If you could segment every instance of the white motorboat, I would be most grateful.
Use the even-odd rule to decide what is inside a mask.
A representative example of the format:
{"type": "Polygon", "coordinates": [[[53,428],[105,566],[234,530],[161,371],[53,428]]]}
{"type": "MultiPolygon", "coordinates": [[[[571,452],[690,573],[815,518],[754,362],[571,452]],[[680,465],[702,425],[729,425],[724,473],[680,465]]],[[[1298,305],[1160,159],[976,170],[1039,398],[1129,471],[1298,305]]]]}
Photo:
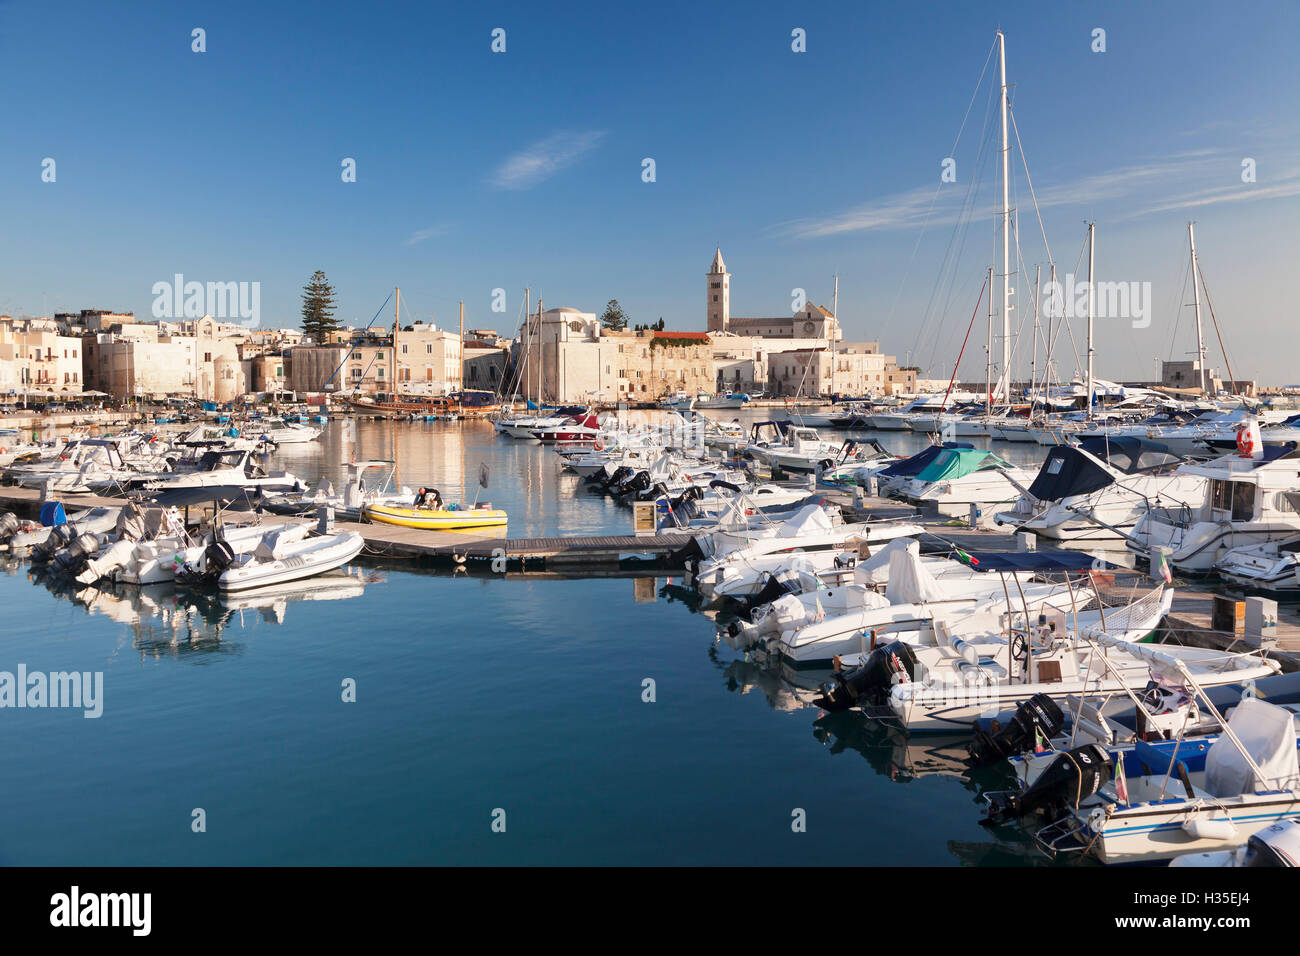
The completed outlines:
{"type": "Polygon", "coordinates": [[[1059,445],[1050,450],[1037,476],[1009,510],[997,512],[994,520],[1044,537],[1061,540],[1100,540],[1124,538],[1149,508],[1186,507],[1203,496],[1206,478],[1174,470],[1182,459],[1161,446],[1135,437],[1087,439],[1078,446],[1059,445]]]}
{"type": "Polygon", "coordinates": [[[203,453],[194,470],[176,473],[159,473],[149,476],[140,476],[127,483],[127,491],[144,491],[158,493],[201,488],[227,488],[260,489],[263,494],[299,491],[303,487],[294,475],[285,471],[267,471],[255,459],[254,453],[245,448],[223,450],[210,450],[203,453]]]}
{"type": "Polygon", "coordinates": [[[917,504],[934,507],[939,514],[954,516],[968,516],[972,504],[983,507],[1015,500],[1033,481],[1035,474],[1025,469],[1016,467],[989,451],[955,447],[943,449],[919,472],[894,486],[891,493],[917,504]]]}
{"type": "Polygon", "coordinates": [[[328,534],[310,534],[307,524],[295,524],[266,530],[252,548],[237,551],[220,537],[204,551],[201,564],[196,567],[197,576],[182,570],[181,577],[191,584],[198,580],[213,581],[223,591],[240,591],[295,581],[340,567],[355,558],[364,546],[364,540],[358,532],[343,532],[328,534]]]}
{"type": "Polygon", "coordinates": [[[1184,507],[1151,509],[1138,521],[1125,547],[1148,559],[1158,548],[1165,550],[1172,566],[1184,572],[1200,573],[1209,572],[1228,552],[1238,548],[1286,539],[1300,533],[1300,493],[1300,452],[1274,447],[1262,451],[1256,442],[1251,457],[1227,456],[1204,463],[1186,463],[1177,470],[1183,474],[1207,479],[1201,498],[1184,507]]]}
{"type": "MultiPolygon", "coordinates": [[[[978,719],[1008,719],[1023,700],[1041,693],[1056,700],[1076,696],[1100,696],[1145,689],[1149,681],[1149,663],[1127,647],[1151,634],[1169,609],[1173,591],[1159,586],[1125,607],[1106,609],[1103,625],[1080,631],[1068,626],[1069,616],[1020,612],[1010,616],[1002,628],[981,632],[970,630],[957,634],[938,621],[936,645],[914,647],[899,640],[866,654],[842,659],[855,670],[828,683],[819,704],[829,710],[859,705],[869,716],[914,733],[970,731],[978,719]]],[[[1276,674],[1280,665],[1262,658],[1201,648],[1161,645],[1161,651],[1189,668],[1204,686],[1234,684],[1276,674]]]]}
{"type": "Polygon", "coordinates": [[[1112,638],[1108,644],[1150,664],[1157,686],[1178,683],[1192,689],[1214,719],[1211,733],[1188,734],[1180,729],[1172,739],[1141,739],[1117,747],[1096,731],[1096,720],[1085,721],[1085,730],[1073,733],[1070,749],[1051,748],[1011,759],[1021,790],[988,794],[991,821],[1044,813],[1048,821],[1035,835],[1035,845],[1049,856],[1073,853],[1095,856],[1104,863],[1154,862],[1196,853],[1219,852],[1239,846],[1264,829],[1300,820],[1300,760],[1297,755],[1296,706],[1280,706],[1246,693],[1224,719],[1203,688],[1207,685],[1185,658],[1166,645],[1128,645],[1112,638]]]}
{"type": "Polygon", "coordinates": [[[1279,597],[1290,598],[1300,594],[1300,533],[1285,539],[1233,548],[1215,562],[1212,569],[1223,580],[1243,589],[1273,594],[1279,597]]]}
{"type": "MultiPolygon", "coordinates": [[[[114,577],[117,582],[135,585],[151,585],[174,581],[178,572],[187,566],[194,567],[200,563],[206,547],[213,541],[213,534],[195,538],[188,536],[182,539],[157,538],[140,541],[130,555],[115,572],[114,577]]],[[[254,548],[268,530],[292,527],[290,523],[275,525],[250,524],[236,525],[226,523],[221,526],[220,536],[237,554],[254,548]]]]}
{"type": "Polygon", "coordinates": [[[899,521],[883,521],[867,523],[847,523],[794,536],[782,535],[757,539],[747,546],[701,563],[691,581],[707,599],[740,598],[758,593],[767,582],[769,576],[783,569],[796,554],[822,570],[833,568],[842,551],[871,551],[897,538],[914,536],[924,532],[920,525],[899,521]]]}
{"type": "Polygon", "coordinates": [[[267,419],[249,423],[248,429],[258,435],[263,440],[278,445],[307,443],[316,440],[323,432],[322,428],[308,424],[286,422],[281,419],[267,419]]]}
{"type": "Polygon", "coordinates": [[[346,464],[346,483],[341,493],[335,493],[331,484],[325,483],[313,490],[271,498],[263,503],[263,509],[275,514],[309,516],[317,514],[322,507],[332,508],[336,519],[359,522],[365,506],[369,504],[392,505],[408,505],[414,500],[415,492],[407,487],[395,487],[396,463],[390,460],[371,459],[346,464]]]}

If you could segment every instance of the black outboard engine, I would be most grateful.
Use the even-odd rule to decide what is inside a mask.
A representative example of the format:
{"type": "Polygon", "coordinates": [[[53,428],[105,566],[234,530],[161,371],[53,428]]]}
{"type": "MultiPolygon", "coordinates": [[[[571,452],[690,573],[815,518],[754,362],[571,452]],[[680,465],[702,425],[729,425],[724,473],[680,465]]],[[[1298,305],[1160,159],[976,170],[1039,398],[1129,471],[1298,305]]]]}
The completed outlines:
{"type": "Polygon", "coordinates": [[[669,489],[662,482],[658,482],[653,487],[636,492],[635,497],[637,501],[654,501],[662,497],[667,497],[669,494],[669,489]]]}
{"type": "Polygon", "coordinates": [[[176,580],[183,584],[197,584],[214,580],[234,563],[235,553],[230,544],[222,538],[218,538],[207,545],[204,551],[203,571],[187,566],[176,571],[176,580]]]}
{"type": "Polygon", "coordinates": [[[6,541],[14,535],[20,526],[18,518],[11,512],[5,512],[0,515],[0,542],[6,541]]]}
{"type": "Polygon", "coordinates": [[[50,561],[56,552],[70,544],[76,536],[76,527],[70,522],[54,526],[45,540],[33,545],[30,560],[34,563],[44,563],[50,561]]]}
{"type": "Polygon", "coordinates": [[[769,573],[763,586],[758,592],[748,597],[740,598],[740,603],[744,609],[743,613],[747,616],[756,608],[770,603],[787,594],[799,593],[798,587],[792,576],[783,576],[769,573]]]}
{"type": "Polygon", "coordinates": [[[74,575],[82,569],[87,561],[97,553],[100,547],[100,539],[95,535],[88,532],[75,536],[66,547],[55,553],[51,562],[52,569],[56,572],[74,575]]]}
{"type": "Polygon", "coordinates": [[[1052,818],[1068,807],[1075,807],[1086,798],[1098,792],[1112,777],[1112,767],[1108,752],[1098,744],[1086,744],[1056,756],[1032,784],[1022,792],[1003,791],[988,794],[989,807],[987,815],[981,822],[991,824],[1019,818],[1041,810],[1052,818]]]}
{"type": "Polygon", "coordinates": [[[894,684],[914,681],[917,668],[917,660],[913,648],[901,640],[874,649],[863,664],[847,674],[835,673],[832,680],[821,685],[820,694],[814,701],[815,705],[827,711],[834,712],[865,704],[876,705],[885,703],[894,684]]]}
{"type": "Polygon", "coordinates": [[[1015,755],[1026,753],[1034,747],[1039,737],[1050,739],[1060,732],[1064,724],[1064,715],[1057,703],[1047,695],[1040,692],[1019,706],[1005,728],[997,728],[996,723],[991,733],[977,727],[969,746],[969,761],[972,766],[988,766],[1015,755]]]}
{"type": "Polygon", "coordinates": [[[693,536],[686,544],[669,554],[668,559],[670,565],[680,565],[693,570],[697,568],[701,559],[705,556],[703,550],[693,536]]]}
{"type": "Polygon", "coordinates": [[[620,484],[613,492],[619,498],[647,489],[651,486],[651,478],[648,471],[640,471],[620,484]]]}
{"type": "Polygon", "coordinates": [[[598,481],[604,489],[608,490],[616,486],[634,473],[631,467],[624,465],[617,468],[606,477],[598,481]]]}

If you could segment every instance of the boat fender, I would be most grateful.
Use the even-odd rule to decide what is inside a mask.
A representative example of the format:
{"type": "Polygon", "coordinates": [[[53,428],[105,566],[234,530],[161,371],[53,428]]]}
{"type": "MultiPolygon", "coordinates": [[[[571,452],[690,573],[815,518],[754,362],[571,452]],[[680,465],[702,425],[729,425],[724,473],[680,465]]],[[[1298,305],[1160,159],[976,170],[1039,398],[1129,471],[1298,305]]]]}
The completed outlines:
{"type": "Polygon", "coordinates": [[[1192,818],[1182,824],[1182,830],[1194,839],[1203,840],[1227,841],[1237,839],[1238,829],[1230,819],[1210,819],[1192,818]]]}
{"type": "Polygon", "coordinates": [[[978,665],[979,661],[979,653],[976,647],[963,639],[959,638],[952,638],[951,645],[954,650],[958,652],[965,661],[973,665],[978,665]]]}

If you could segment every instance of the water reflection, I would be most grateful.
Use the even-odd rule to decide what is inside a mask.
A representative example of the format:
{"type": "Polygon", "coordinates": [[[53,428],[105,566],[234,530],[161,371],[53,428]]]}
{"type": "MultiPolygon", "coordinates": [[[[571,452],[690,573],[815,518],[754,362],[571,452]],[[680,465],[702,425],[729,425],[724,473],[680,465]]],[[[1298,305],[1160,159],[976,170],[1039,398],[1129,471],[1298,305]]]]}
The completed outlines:
{"type": "MultiPolygon", "coordinates": [[[[257,621],[279,626],[285,622],[289,605],[303,601],[343,600],[363,595],[366,585],[384,580],[381,573],[357,569],[337,570],[304,580],[234,593],[178,587],[173,583],[139,586],[120,584],[85,586],[63,576],[53,576],[40,567],[31,567],[27,579],[45,588],[50,594],[85,609],[88,614],[101,615],[124,626],[124,635],[143,660],[197,653],[231,653],[239,651],[239,644],[228,639],[227,630],[241,631],[257,621]]],[[[14,574],[7,561],[0,569],[14,574]]]]}

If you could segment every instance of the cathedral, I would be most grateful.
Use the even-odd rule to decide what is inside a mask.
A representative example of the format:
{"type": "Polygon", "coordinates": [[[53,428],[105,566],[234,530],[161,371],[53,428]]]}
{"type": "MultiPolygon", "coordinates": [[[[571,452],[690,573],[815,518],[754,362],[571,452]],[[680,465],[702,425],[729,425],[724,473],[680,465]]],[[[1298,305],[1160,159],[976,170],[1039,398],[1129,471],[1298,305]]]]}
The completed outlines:
{"type": "Polygon", "coordinates": [[[842,334],[835,316],[828,310],[809,301],[801,311],[790,315],[770,318],[731,317],[729,276],[719,247],[708,272],[707,329],[709,333],[729,333],[734,335],[767,338],[841,340],[842,334]]]}

